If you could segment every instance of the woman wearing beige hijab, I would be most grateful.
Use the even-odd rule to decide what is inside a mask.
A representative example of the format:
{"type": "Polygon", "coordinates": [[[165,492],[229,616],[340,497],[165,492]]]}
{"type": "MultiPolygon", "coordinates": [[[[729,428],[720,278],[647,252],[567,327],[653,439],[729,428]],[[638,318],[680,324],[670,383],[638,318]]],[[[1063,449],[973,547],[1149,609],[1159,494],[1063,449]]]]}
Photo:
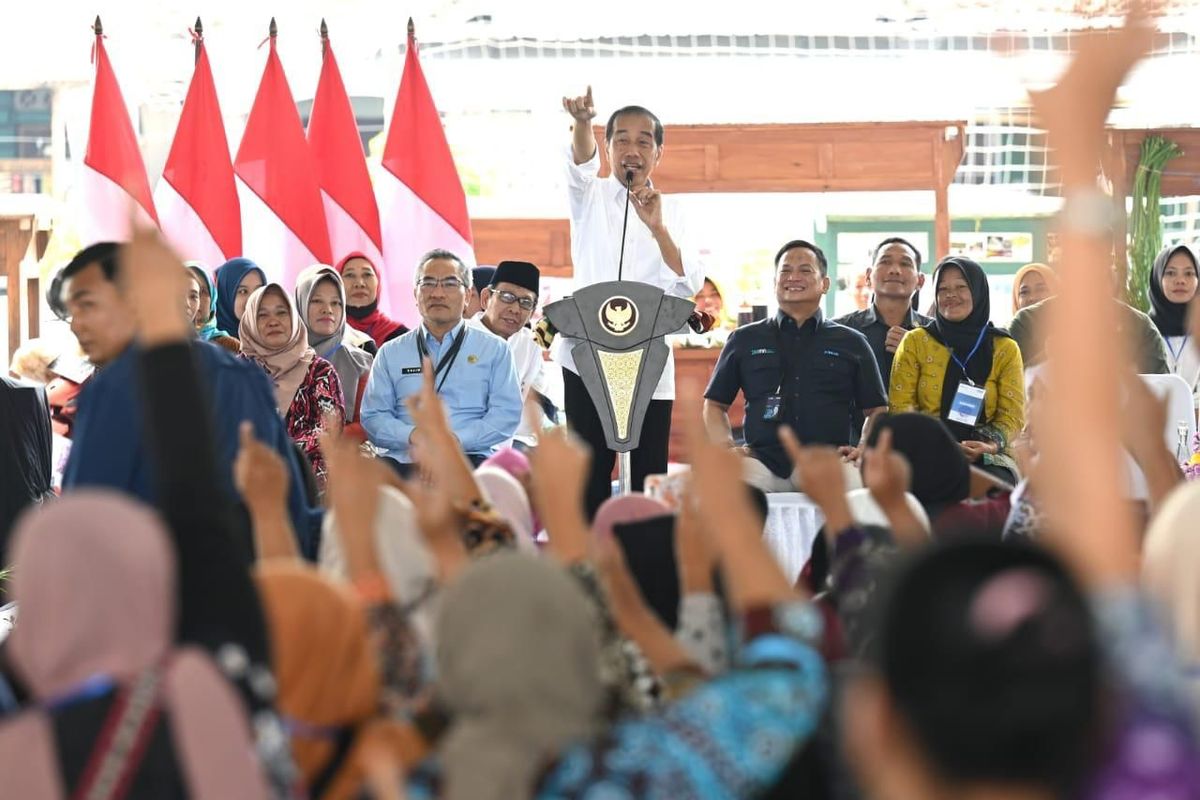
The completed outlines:
{"type": "Polygon", "coordinates": [[[241,322],[242,357],[255,361],[266,371],[274,386],[277,409],[284,418],[289,435],[299,446],[311,464],[319,491],[324,492],[326,473],[325,464],[318,443],[326,415],[333,413],[342,424],[345,420],[344,395],[336,369],[327,361],[318,356],[308,342],[308,334],[290,296],[279,284],[271,283],[255,291],[248,300],[241,322]]]}

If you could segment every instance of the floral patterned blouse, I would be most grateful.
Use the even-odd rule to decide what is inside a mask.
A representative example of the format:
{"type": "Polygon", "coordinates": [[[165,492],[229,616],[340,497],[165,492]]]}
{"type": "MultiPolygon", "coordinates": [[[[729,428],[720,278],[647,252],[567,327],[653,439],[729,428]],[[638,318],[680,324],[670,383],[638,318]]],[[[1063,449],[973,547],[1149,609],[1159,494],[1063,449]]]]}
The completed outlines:
{"type": "Polygon", "coordinates": [[[344,425],[346,415],[343,395],[338,375],[332,364],[321,358],[315,357],[284,418],[288,434],[300,447],[310,463],[319,492],[324,493],[326,482],[326,466],[319,445],[319,437],[323,430],[323,415],[331,411],[335,411],[344,425]]]}
{"type": "MultiPolygon", "coordinates": [[[[984,414],[975,431],[980,441],[991,441],[999,446],[999,458],[984,455],[984,462],[1012,466],[1009,445],[1025,427],[1025,402],[1023,364],[1020,349],[1013,339],[999,336],[994,339],[993,363],[985,387],[984,414]]],[[[947,347],[933,338],[926,330],[919,328],[906,333],[897,349],[892,370],[889,392],[889,405],[892,413],[919,412],[940,418],[943,386],[951,354],[947,347]]]]}

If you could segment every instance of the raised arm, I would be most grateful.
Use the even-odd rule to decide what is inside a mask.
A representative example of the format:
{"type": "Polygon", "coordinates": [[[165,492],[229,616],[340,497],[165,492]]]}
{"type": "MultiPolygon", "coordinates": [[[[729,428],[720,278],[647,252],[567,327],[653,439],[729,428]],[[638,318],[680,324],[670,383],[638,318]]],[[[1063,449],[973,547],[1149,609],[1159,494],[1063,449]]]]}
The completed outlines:
{"type": "Polygon", "coordinates": [[[489,393],[486,399],[487,409],[482,418],[468,421],[457,426],[454,432],[466,453],[481,453],[511,438],[519,426],[523,409],[519,384],[512,359],[503,343],[495,343],[500,352],[493,360],[489,377],[489,393]]]}
{"type": "Polygon", "coordinates": [[[426,358],[423,362],[422,386],[419,393],[404,400],[418,432],[416,439],[418,446],[414,451],[417,463],[447,495],[455,503],[465,505],[480,500],[482,496],[474,480],[473,473],[454,430],[450,426],[442,403],[435,389],[432,363],[426,358]]]}
{"type": "Polygon", "coordinates": [[[245,557],[232,536],[231,505],[219,488],[212,419],[194,356],[190,327],[182,309],[184,266],[151,230],[138,228],[120,256],[123,287],[138,319],[138,334],[143,350],[140,359],[140,382],[146,410],[146,437],[149,454],[156,468],[160,509],[167,522],[178,557],[179,609],[178,637],[216,652],[229,644],[239,645],[252,662],[267,663],[268,655],[264,618],[245,557]]]}
{"type": "Polygon", "coordinates": [[[278,558],[300,560],[300,555],[286,504],[289,485],[287,467],[277,451],[256,440],[252,423],[243,422],[239,428],[240,449],[234,464],[235,484],[249,511],[259,561],[278,558]]]}
{"type": "Polygon", "coordinates": [[[595,155],[597,147],[595,137],[592,131],[591,122],[596,115],[591,86],[589,85],[585,94],[574,98],[562,97],[563,109],[568,112],[574,120],[572,128],[572,148],[575,164],[582,164],[588,161],[595,155]]]}
{"type": "Polygon", "coordinates": [[[390,343],[381,349],[373,364],[360,409],[360,420],[372,444],[390,451],[407,453],[414,428],[412,424],[397,417],[396,410],[402,399],[397,396],[396,384],[390,368],[391,357],[400,357],[395,349],[402,345],[390,343]]]}
{"type": "MultiPolygon", "coordinates": [[[[760,519],[753,508],[747,491],[743,490],[741,457],[727,447],[713,442],[707,435],[697,407],[688,418],[688,447],[693,465],[693,491],[711,540],[719,556],[732,607],[738,614],[757,607],[770,607],[799,598],[762,540],[760,519]]],[[[698,395],[697,386],[692,386],[691,396],[698,395]]]]}

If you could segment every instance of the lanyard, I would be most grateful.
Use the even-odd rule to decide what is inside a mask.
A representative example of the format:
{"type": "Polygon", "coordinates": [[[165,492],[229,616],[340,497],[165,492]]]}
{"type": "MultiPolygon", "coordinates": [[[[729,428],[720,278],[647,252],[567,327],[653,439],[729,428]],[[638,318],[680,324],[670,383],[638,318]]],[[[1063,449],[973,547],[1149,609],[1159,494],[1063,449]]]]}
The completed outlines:
{"type": "Polygon", "coordinates": [[[1187,345],[1190,334],[1189,334],[1182,337],[1182,341],[1177,352],[1171,345],[1168,339],[1164,338],[1164,341],[1173,359],[1175,368],[1178,368],[1179,361],[1187,345]]]}
{"type": "MultiPolygon", "coordinates": [[[[444,353],[440,361],[435,367],[434,374],[435,381],[438,375],[442,375],[441,379],[436,386],[436,390],[439,394],[450,369],[461,347],[466,333],[467,327],[464,320],[459,333],[455,338],[449,350],[444,353]]],[[[419,329],[417,339],[417,347],[422,364],[429,355],[424,340],[425,332],[419,329]]]]}
{"type": "Polygon", "coordinates": [[[967,366],[980,347],[984,337],[989,329],[986,325],[981,331],[977,340],[967,357],[965,361],[960,360],[951,347],[951,357],[959,367],[963,373],[964,378],[970,385],[975,386],[974,382],[967,374],[967,366]]]}

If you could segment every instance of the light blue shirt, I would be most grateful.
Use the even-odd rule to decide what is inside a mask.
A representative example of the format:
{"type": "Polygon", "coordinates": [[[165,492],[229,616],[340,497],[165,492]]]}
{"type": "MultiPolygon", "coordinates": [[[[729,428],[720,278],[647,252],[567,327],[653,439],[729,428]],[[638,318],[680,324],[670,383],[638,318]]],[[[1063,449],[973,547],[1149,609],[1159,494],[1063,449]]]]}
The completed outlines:
{"type": "MultiPolygon", "coordinates": [[[[513,436],[521,420],[522,403],[519,385],[512,357],[505,340],[487,331],[467,325],[463,343],[455,359],[436,379],[451,429],[458,439],[465,454],[489,456],[513,436]]],[[[438,342],[422,325],[383,345],[376,354],[360,409],[361,422],[371,442],[387,456],[402,463],[410,463],[409,441],[415,427],[404,401],[421,390],[422,376],[417,337],[423,336],[427,352],[436,367],[464,326],[462,321],[438,342]]]]}

